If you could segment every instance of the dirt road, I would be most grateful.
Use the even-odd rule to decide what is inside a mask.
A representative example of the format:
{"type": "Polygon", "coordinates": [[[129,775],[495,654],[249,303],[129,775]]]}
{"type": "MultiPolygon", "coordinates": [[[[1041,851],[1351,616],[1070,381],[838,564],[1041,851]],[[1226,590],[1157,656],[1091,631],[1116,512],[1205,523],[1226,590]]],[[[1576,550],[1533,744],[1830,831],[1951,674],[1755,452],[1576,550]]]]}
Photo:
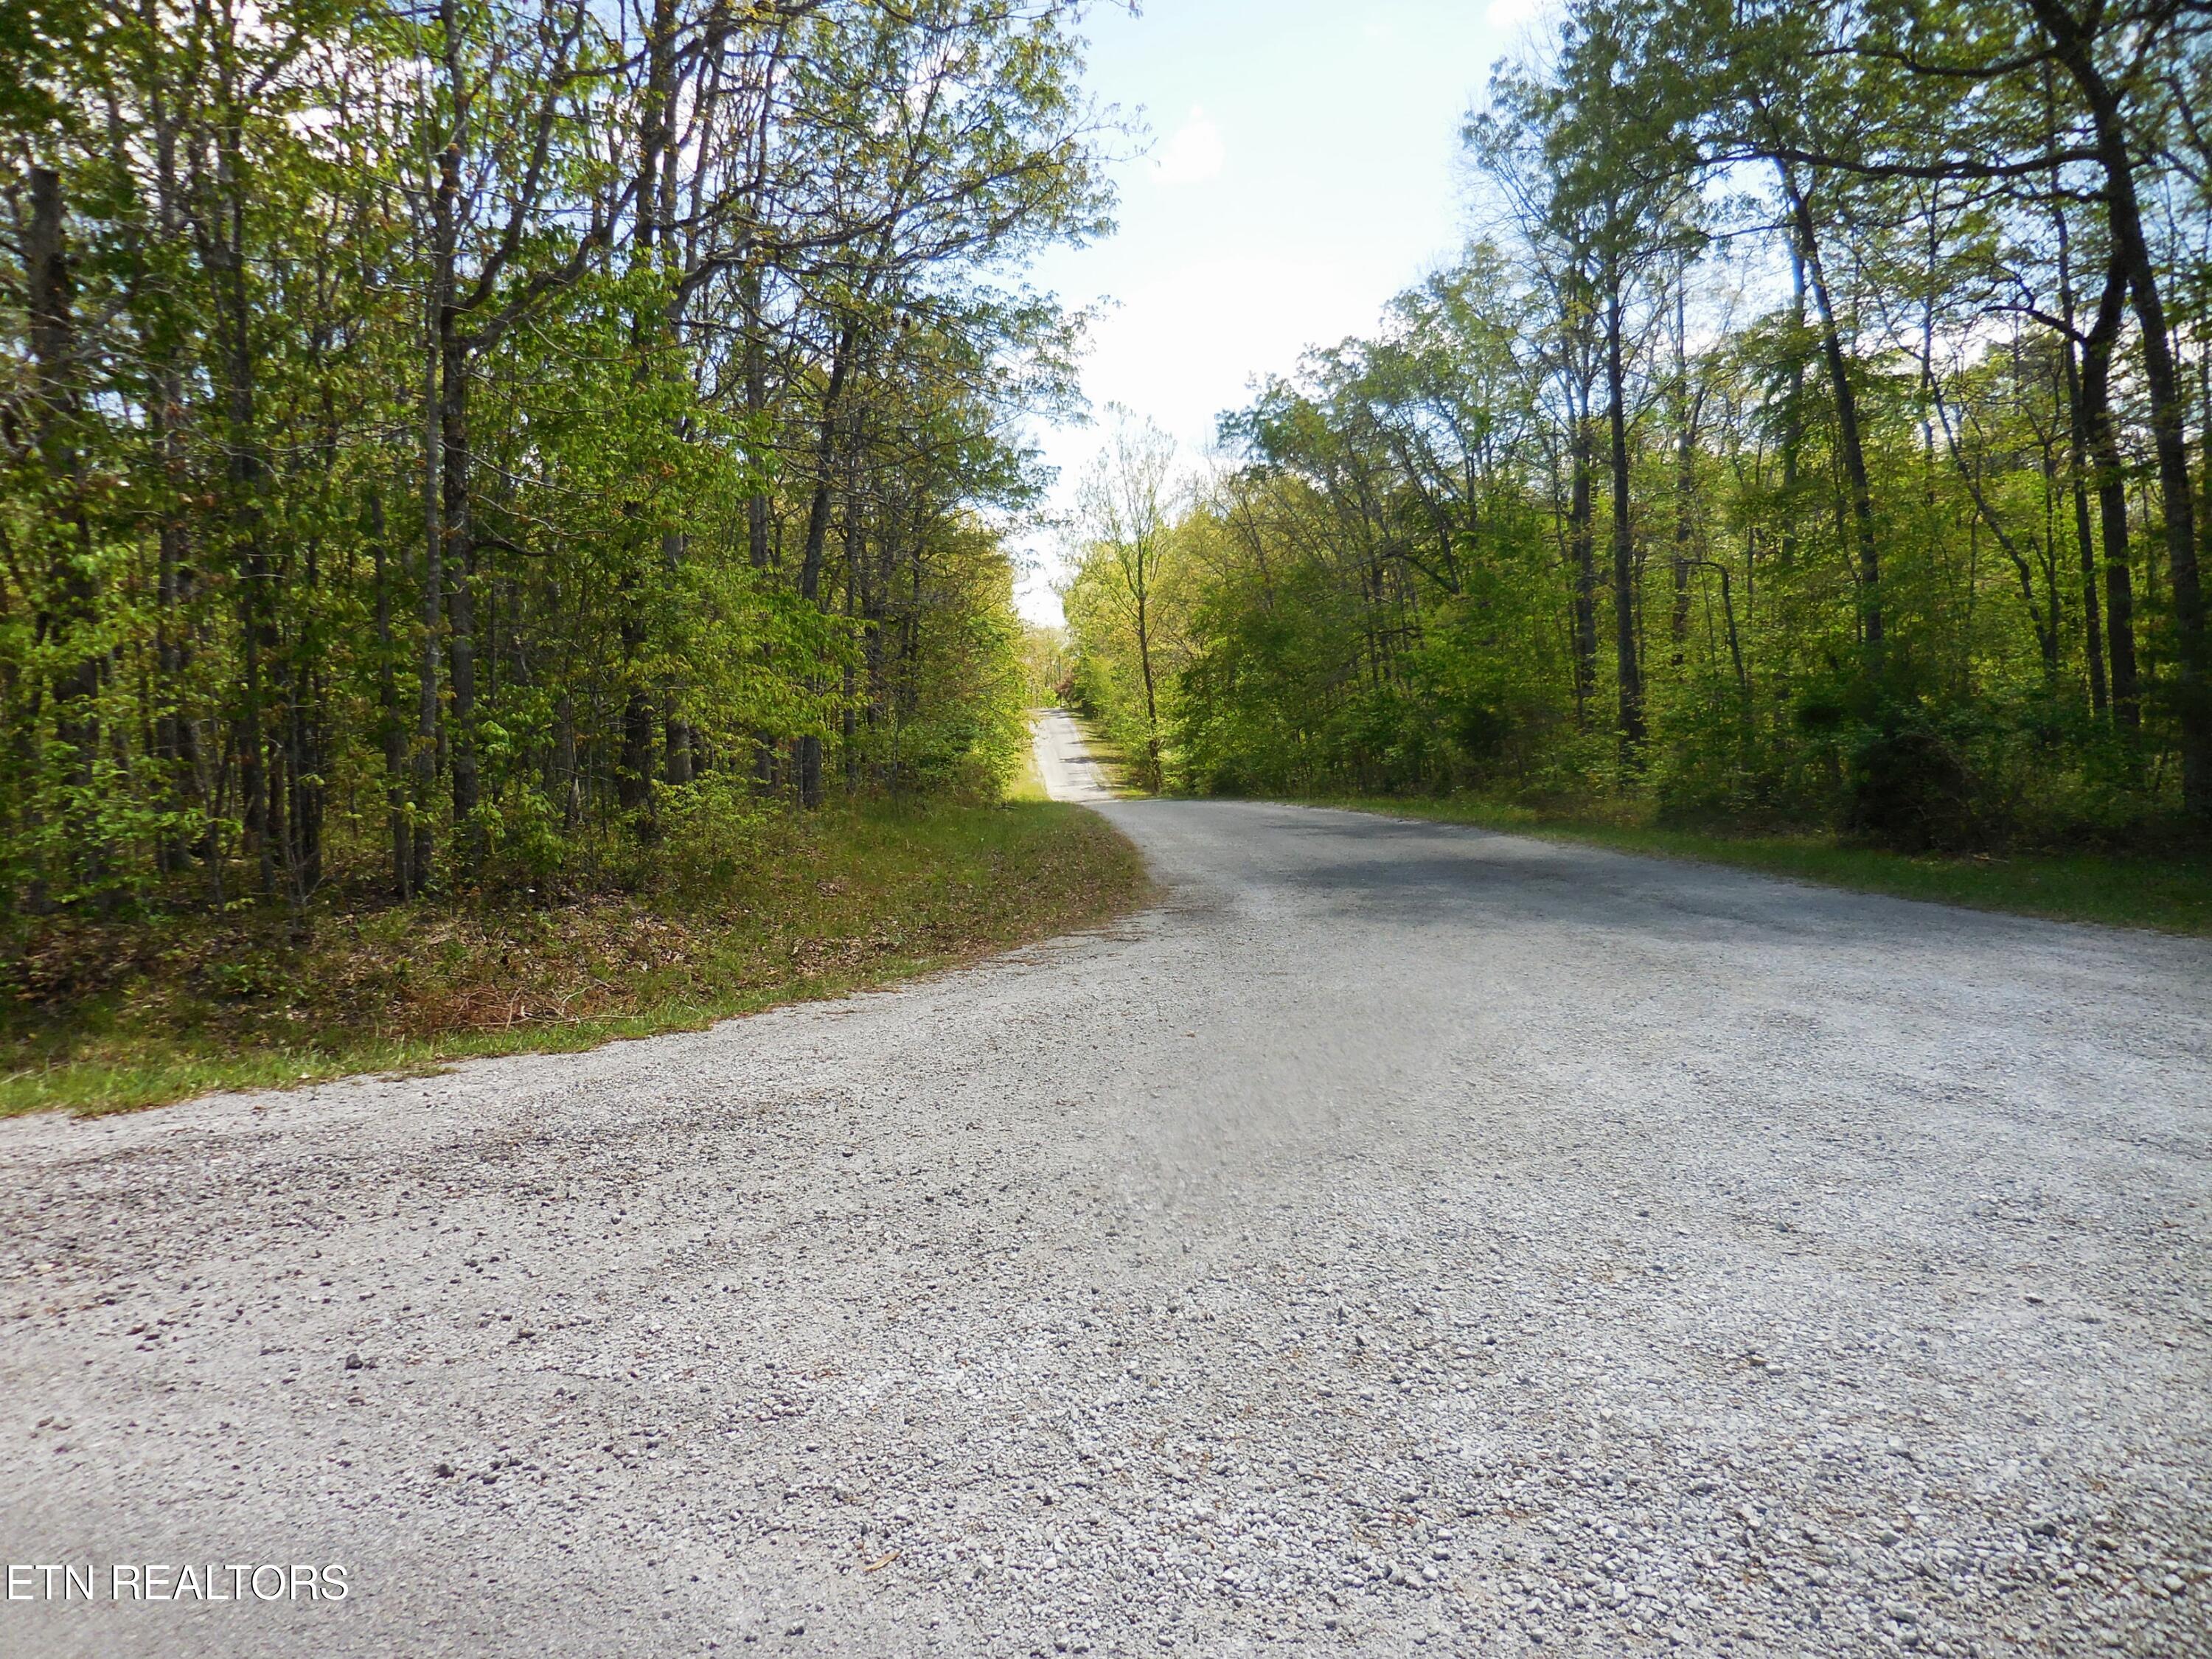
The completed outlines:
{"type": "Polygon", "coordinates": [[[0,1549],[11,1563],[94,1565],[100,1600],[0,1602],[0,1653],[228,1656],[1184,1653],[2200,1654],[2211,1651],[2212,952],[2203,943],[1998,918],[1426,824],[1261,805],[1130,800],[1100,806],[1144,847],[1168,897],[1127,924],[892,992],[734,1021],[706,1033],[89,1121],[0,1123],[0,1549]],[[344,1600],[111,1601],[113,1564],[342,1565],[344,1600]]]}

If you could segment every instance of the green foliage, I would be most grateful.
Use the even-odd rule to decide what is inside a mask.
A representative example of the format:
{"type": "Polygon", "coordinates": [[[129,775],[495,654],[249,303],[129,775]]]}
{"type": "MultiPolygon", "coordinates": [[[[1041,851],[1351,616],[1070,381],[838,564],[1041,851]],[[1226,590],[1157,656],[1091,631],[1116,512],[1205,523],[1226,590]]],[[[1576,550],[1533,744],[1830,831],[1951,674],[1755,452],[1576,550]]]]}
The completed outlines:
{"type": "Polygon", "coordinates": [[[1054,707],[1073,696],[1071,679],[1074,666],[1065,628],[1024,623],[1018,645],[1024,679],[1024,696],[1030,708],[1054,707]]]}
{"type": "Polygon", "coordinates": [[[1037,246],[1097,233],[1107,207],[1068,5],[728,8],[684,0],[627,34],[611,14],[526,0],[473,0],[432,12],[285,0],[246,14],[18,8],[0,20],[0,134],[18,234],[0,255],[0,922],[20,933],[65,912],[277,900],[301,927],[324,890],[546,890],[631,879],[663,855],[728,870],[765,804],[879,791],[993,794],[1019,765],[1020,680],[1007,562],[985,516],[1033,500],[1040,476],[1013,417],[1067,401],[1074,326],[1048,298],[1005,283],[1037,246]]]}
{"type": "Polygon", "coordinates": [[[1027,680],[1022,657],[1023,626],[1012,610],[1012,563],[981,526],[970,526],[965,535],[949,539],[942,558],[924,574],[925,592],[941,623],[931,631],[908,667],[903,701],[894,701],[890,723],[850,747],[858,764],[872,760],[923,789],[971,800],[995,799],[1015,779],[1023,766],[1029,743],[1027,680]]]}
{"type": "MultiPolygon", "coordinates": [[[[2212,470],[2201,392],[2212,363],[2203,108],[2212,23],[2177,11],[1810,7],[1577,0],[1548,49],[1504,68],[1467,135],[1487,229],[1459,265],[1399,298],[1376,336],[1319,349],[1221,424],[1243,463],[1165,537],[1160,614],[1168,781],[1202,793],[1484,794],[1589,810],[1613,802],[1672,826],[1807,827],[1905,851],[1974,852],[2033,845],[2142,847],[2203,833],[2212,810],[2212,674],[2196,566],[2212,470]],[[2185,70],[2161,79],[2142,70],[2154,35],[2185,70]],[[2127,198],[2171,210],[2131,224],[2127,198]],[[2094,137],[2132,131],[2120,160],[2094,137]]],[[[1077,687],[1114,737],[1134,740],[1132,644],[1108,562],[1086,557],[1067,596],[1077,687]]]]}

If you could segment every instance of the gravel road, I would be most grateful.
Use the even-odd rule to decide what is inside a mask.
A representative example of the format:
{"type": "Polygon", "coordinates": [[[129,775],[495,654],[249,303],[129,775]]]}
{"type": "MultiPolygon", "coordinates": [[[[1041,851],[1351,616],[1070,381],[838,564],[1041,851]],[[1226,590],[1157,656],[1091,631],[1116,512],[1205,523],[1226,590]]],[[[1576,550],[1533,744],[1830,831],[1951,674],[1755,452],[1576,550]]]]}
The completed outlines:
{"type": "Polygon", "coordinates": [[[1034,718],[1033,750],[1039,775],[1053,799],[1096,805],[1113,800],[1116,798],[1102,769],[1092,756],[1072,718],[1065,711],[1052,709],[1039,712],[1034,718]]]}
{"type": "Polygon", "coordinates": [[[10,1563],[97,1564],[100,1601],[0,1603],[0,1650],[10,1655],[1316,1654],[2212,1654],[2212,1072],[2207,944],[1978,915],[1456,829],[1265,805],[1130,800],[1101,806],[1148,854],[1166,897],[1127,923],[887,993],[763,1014],[697,1034],[87,1121],[0,1123],[0,1550],[10,1563]],[[109,1601],[115,1564],[343,1564],[344,1601],[109,1601]]]}

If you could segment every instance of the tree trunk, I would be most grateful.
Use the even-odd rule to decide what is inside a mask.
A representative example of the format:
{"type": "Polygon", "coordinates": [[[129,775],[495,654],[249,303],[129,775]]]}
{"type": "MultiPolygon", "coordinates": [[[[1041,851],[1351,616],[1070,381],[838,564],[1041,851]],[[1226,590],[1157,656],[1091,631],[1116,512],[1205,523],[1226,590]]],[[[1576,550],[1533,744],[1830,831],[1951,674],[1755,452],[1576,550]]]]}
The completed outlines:
{"type": "Polygon", "coordinates": [[[1589,704],[1595,696],[1597,653],[1595,594],[1597,583],[1595,562],[1592,489],[1593,446],[1588,412],[1587,385],[1571,410],[1570,528],[1570,550],[1573,570],[1573,641],[1574,682],[1578,723],[1587,723],[1589,704]]]}
{"type": "Polygon", "coordinates": [[[2212,818],[2212,699],[2206,696],[2205,616],[2197,563],[2192,487],[2179,383],[2153,257],[2142,227],[2125,111],[2095,63],[2094,29],[2121,26],[2099,9],[2087,28],[2057,0],[2029,0],[2031,8],[2053,44],[2057,58],[2075,83],[2094,127],[2115,266],[2125,272],[2141,342],[2174,618],[2176,694],[2185,811],[2198,819],[2212,818]]]}
{"type": "MultiPolygon", "coordinates": [[[[459,314],[451,302],[441,307],[439,331],[440,379],[439,431],[443,550],[441,561],[447,583],[447,640],[451,699],[448,733],[451,798],[457,853],[463,868],[472,872],[481,854],[482,830],[476,819],[480,797],[477,731],[476,638],[473,601],[474,557],[468,400],[471,352],[460,335],[459,314]]],[[[459,156],[449,149],[444,165],[456,167],[459,156]]]]}
{"type": "Polygon", "coordinates": [[[1691,612],[1690,580],[1694,538],[1693,506],[1696,481],[1695,424],[1688,388],[1686,329],[1686,303],[1681,277],[1678,276],[1675,290],[1674,367],[1674,388],[1676,460],[1674,543],[1672,561],[1673,597],[1669,632],[1672,665],[1679,671],[1684,665],[1691,612]]]}
{"type": "Polygon", "coordinates": [[[617,804],[627,812],[641,811],[652,805],[655,713],[640,663],[647,641],[646,629],[632,593],[635,578],[625,578],[620,632],[626,692],[622,722],[620,761],[616,775],[617,804]]]}
{"type": "Polygon", "coordinates": [[[440,691],[444,580],[444,536],[439,385],[438,320],[449,304],[453,282],[449,228],[453,205],[447,191],[455,179],[441,169],[436,201],[438,228],[434,234],[434,270],[425,321],[425,361],[422,392],[422,503],[424,526],[422,619],[412,811],[413,843],[408,862],[414,891],[424,891],[433,880],[434,851],[433,802],[444,741],[443,704],[440,691]]]}
{"type": "Polygon", "coordinates": [[[1631,511],[1629,455],[1626,443],[1623,350],[1623,303],[1620,272],[1609,264],[1606,273],[1605,322],[1613,596],[1615,608],[1619,730],[1624,750],[1632,756],[1646,735],[1636,610],[1635,552],[1631,511]]]}
{"type": "Polygon", "coordinates": [[[392,873],[395,894],[403,902],[412,896],[411,841],[406,803],[406,744],[398,694],[390,575],[381,491],[372,488],[368,504],[374,568],[375,623],[378,647],[378,708],[385,763],[385,785],[392,873]]]}
{"type": "Polygon", "coordinates": [[[2063,343],[2063,369],[2068,404],[2069,491],[2081,585],[2085,655],[2093,716],[2106,719],[2110,703],[2103,623],[2096,565],[2096,553],[2088,497],[2087,434],[2077,344],[2072,335],[2073,310],[2070,289],[2064,299],[2069,334],[2063,343]]]}
{"type": "Polygon", "coordinates": [[[1849,487],[1850,518],[1856,547],[1861,635],[1871,659],[1878,665],[1884,647],[1884,611],[1881,588],[1878,544],[1856,402],[1831,293],[1819,252],[1815,223],[1806,196],[1786,166],[1780,169],[1802,257],[1820,324],[1820,339],[1837,411],[1838,450],[1849,487]]]}
{"type": "Polygon", "coordinates": [[[1157,793],[1162,786],[1161,749],[1158,734],[1154,671],[1152,659],[1148,581],[1140,580],[1137,592],[1136,633],[1139,650],[1140,671],[1145,690],[1147,736],[1147,757],[1146,771],[1148,787],[1157,793]]]}
{"type": "Polygon", "coordinates": [[[245,830],[256,857],[260,889],[265,896],[275,895],[277,819],[283,811],[271,780],[273,735],[268,728],[267,686],[277,642],[274,615],[274,577],[264,544],[260,496],[264,471],[256,429],[257,356],[252,335],[252,300],[247,288],[245,216],[246,163],[235,149],[240,135],[227,125],[217,131],[215,195],[196,233],[212,293],[214,363],[224,424],[225,473],[230,533],[237,555],[239,617],[244,653],[243,704],[235,719],[245,830]]]}
{"type": "MultiPolygon", "coordinates": [[[[859,337],[858,319],[848,317],[840,327],[820,410],[817,446],[815,487],[811,502],[799,581],[800,595],[818,606],[832,497],[837,427],[842,391],[852,368],[859,337]]],[[[811,732],[799,738],[796,757],[799,792],[803,805],[817,807],[821,799],[822,739],[811,732]]]]}
{"type": "Polygon", "coordinates": [[[31,213],[24,231],[23,257],[28,330],[39,404],[35,432],[42,465],[54,491],[53,596],[48,617],[49,638],[62,646],[76,635],[88,638],[87,653],[65,666],[52,686],[56,738],[70,757],[64,816],[72,827],[79,886],[97,889],[107,872],[108,857],[92,813],[100,734],[97,701],[103,678],[104,658],[88,646],[97,620],[89,532],[82,505],[82,459],[76,446],[77,344],[62,180],[55,170],[35,167],[30,173],[31,213]]]}
{"type": "MultiPolygon", "coordinates": [[[[748,264],[739,283],[745,337],[743,351],[743,374],[749,441],[760,441],[764,436],[768,406],[765,353],[762,333],[764,324],[760,313],[761,276],[757,264],[748,264]]],[[[765,570],[770,561],[770,502],[766,490],[757,486],[745,501],[748,563],[756,570],[765,570]]]]}
{"type": "MultiPolygon", "coordinates": [[[[2081,580],[2085,659],[2093,718],[2101,720],[2107,717],[2110,702],[2095,546],[2089,502],[2089,446],[2081,366],[2076,298],[2072,271],[2071,227],[2066,214],[2060,169],[2052,168],[2051,215],[2057,249],[2061,313],[2063,385],[2067,407],[2069,490],[2081,580]]],[[[2046,64],[2042,76],[2047,140],[2055,142],[2057,125],[2054,76],[2046,64]]]]}
{"type": "Polygon", "coordinates": [[[1794,567],[1797,546],[1796,509],[1801,453],[1803,443],[1804,362],[1798,348],[1806,326],[1806,285],[1803,254],[1794,233],[1785,237],[1792,270],[1792,331],[1789,362],[1789,384],[1779,441],[1781,479],[1782,520],[1777,549],[1779,564],[1785,571],[1794,567]]]}
{"type": "Polygon", "coordinates": [[[549,783],[562,802],[563,834],[572,834],[580,824],[582,814],[582,785],[579,772],[573,699],[564,693],[556,706],[555,737],[549,783]]]}
{"type": "Polygon", "coordinates": [[[2098,503],[2105,574],[2105,605],[2112,707],[2116,726],[2130,738],[2140,730],[2140,689],[2133,626],[2133,596],[2124,467],[2110,404],[2111,367],[2125,310],[2126,274],[2116,261],[2108,270],[2098,313],[2083,341],[2081,421],[2092,465],[2098,503]]]}

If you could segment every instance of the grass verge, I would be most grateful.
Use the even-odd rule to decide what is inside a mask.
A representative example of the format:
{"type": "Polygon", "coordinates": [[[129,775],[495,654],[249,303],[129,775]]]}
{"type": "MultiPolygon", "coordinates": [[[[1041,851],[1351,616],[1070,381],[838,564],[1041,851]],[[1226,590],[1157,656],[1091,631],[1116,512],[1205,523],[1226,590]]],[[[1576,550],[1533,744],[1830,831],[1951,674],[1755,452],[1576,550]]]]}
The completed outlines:
{"type": "Polygon", "coordinates": [[[2085,854],[1954,856],[1905,854],[1846,846],[1822,835],[1738,836],[1658,827],[1589,815],[1553,812],[1465,795],[1433,799],[1316,798],[1306,804],[1453,823],[1595,845],[1624,852],[1717,863],[1828,885],[1985,909],[2199,936],[2212,935],[2212,861],[2173,859],[2139,859],[2085,854]]]}
{"type": "Polygon", "coordinates": [[[50,929],[16,969],[0,1020],[0,1116],[58,1108],[88,1114],[155,1105],[214,1090],[288,1086],[363,1072],[415,1072],[474,1055],[569,1050],[704,1024],[780,1003],[838,996],[1103,921],[1144,902],[1150,887],[1136,849],[1092,812],[1044,801],[1016,801],[996,806],[872,807],[773,820],[757,830],[741,873],[647,894],[594,894],[550,906],[466,908],[432,903],[319,914],[307,944],[291,943],[280,916],[176,916],[50,929]]]}
{"type": "Polygon", "coordinates": [[[1031,741],[1022,749],[1019,772],[1006,788],[1006,799],[1011,803],[1033,803],[1048,801],[1050,798],[1036,765],[1035,741],[1035,722],[1037,711],[1032,710],[1030,714],[1031,741]]]}

